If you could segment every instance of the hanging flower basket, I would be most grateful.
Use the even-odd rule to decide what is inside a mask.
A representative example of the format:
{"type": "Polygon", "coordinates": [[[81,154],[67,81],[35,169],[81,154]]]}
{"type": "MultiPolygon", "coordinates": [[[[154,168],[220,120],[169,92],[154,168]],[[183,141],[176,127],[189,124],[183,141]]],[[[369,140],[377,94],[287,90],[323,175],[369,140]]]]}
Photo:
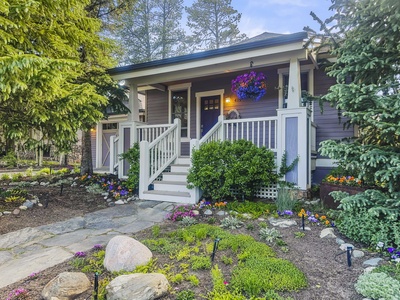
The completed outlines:
{"type": "Polygon", "coordinates": [[[251,71],[251,72],[240,75],[233,80],[232,79],[232,84],[231,91],[235,93],[240,100],[252,99],[256,101],[260,100],[266,93],[266,79],[263,73],[256,73],[255,71],[251,71]]]}

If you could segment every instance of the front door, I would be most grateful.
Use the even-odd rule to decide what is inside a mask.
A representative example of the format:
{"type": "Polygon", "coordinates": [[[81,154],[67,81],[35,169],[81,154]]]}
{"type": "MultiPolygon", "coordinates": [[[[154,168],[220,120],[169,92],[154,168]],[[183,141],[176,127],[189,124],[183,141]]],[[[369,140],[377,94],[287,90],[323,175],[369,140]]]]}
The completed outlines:
{"type": "Polygon", "coordinates": [[[201,97],[201,137],[205,135],[217,122],[220,114],[221,109],[220,96],[216,95],[217,96],[213,96],[201,97]]]}

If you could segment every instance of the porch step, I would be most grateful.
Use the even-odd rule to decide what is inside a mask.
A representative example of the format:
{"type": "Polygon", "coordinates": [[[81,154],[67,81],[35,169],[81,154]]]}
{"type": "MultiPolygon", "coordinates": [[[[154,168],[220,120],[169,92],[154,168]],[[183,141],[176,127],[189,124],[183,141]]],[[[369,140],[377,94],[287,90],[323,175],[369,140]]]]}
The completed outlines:
{"type": "Polygon", "coordinates": [[[193,199],[191,199],[190,193],[186,192],[160,191],[153,190],[151,191],[145,191],[143,194],[143,200],[167,201],[169,202],[180,203],[190,203],[194,204],[195,203],[193,199]]]}
{"type": "Polygon", "coordinates": [[[176,181],[168,181],[162,180],[164,181],[154,181],[153,183],[155,192],[156,191],[168,191],[185,192],[189,192],[189,190],[186,186],[187,184],[186,182],[176,181]]]}
{"type": "Polygon", "coordinates": [[[188,172],[164,172],[163,175],[163,181],[171,181],[182,182],[186,183],[187,182],[187,178],[188,172]]]}
{"type": "Polygon", "coordinates": [[[171,169],[171,172],[188,172],[188,171],[190,167],[190,165],[188,164],[172,164],[170,165],[171,169]]]}
{"type": "Polygon", "coordinates": [[[178,157],[175,164],[179,164],[190,165],[190,157],[188,156],[181,156],[179,157],[178,157]]]}

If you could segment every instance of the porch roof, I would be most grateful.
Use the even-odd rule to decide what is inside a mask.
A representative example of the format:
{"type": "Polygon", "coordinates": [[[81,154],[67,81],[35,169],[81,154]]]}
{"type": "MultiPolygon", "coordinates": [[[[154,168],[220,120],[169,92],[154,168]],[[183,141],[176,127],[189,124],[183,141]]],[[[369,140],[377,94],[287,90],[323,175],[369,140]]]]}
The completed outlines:
{"type": "Polygon", "coordinates": [[[277,34],[265,33],[257,37],[252,38],[247,41],[227,47],[158,60],[124,66],[113,68],[108,70],[109,74],[116,80],[132,80],[139,86],[154,84],[170,81],[206,76],[236,71],[249,68],[250,61],[254,61],[254,67],[259,67],[277,64],[285,62],[289,62],[290,57],[296,56],[301,60],[307,59],[307,50],[303,47],[304,41],[308,36],[306,32],[298,32],[291,34],[277,34]]]}

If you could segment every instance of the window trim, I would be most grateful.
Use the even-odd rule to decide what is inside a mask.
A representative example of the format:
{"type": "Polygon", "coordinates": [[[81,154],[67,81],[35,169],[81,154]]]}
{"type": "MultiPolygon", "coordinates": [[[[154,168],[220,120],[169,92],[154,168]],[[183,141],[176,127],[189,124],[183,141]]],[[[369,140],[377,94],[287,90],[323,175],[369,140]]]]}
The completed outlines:
{"type": "Polygon", "coordinates": [[[181,140],[183,142],[189,142],[190,140],[190,134],[191,108],[191,88],[192,84],[190,83],[184,83],[182,84],[172,85],[168,87],[168,124],[172,124],[174,122],[171,120],[172,112],[172,92],[183,91],[187,90],[187,124],[188,122],[187,131],[187,137],[182,137],[181,140]]]}

